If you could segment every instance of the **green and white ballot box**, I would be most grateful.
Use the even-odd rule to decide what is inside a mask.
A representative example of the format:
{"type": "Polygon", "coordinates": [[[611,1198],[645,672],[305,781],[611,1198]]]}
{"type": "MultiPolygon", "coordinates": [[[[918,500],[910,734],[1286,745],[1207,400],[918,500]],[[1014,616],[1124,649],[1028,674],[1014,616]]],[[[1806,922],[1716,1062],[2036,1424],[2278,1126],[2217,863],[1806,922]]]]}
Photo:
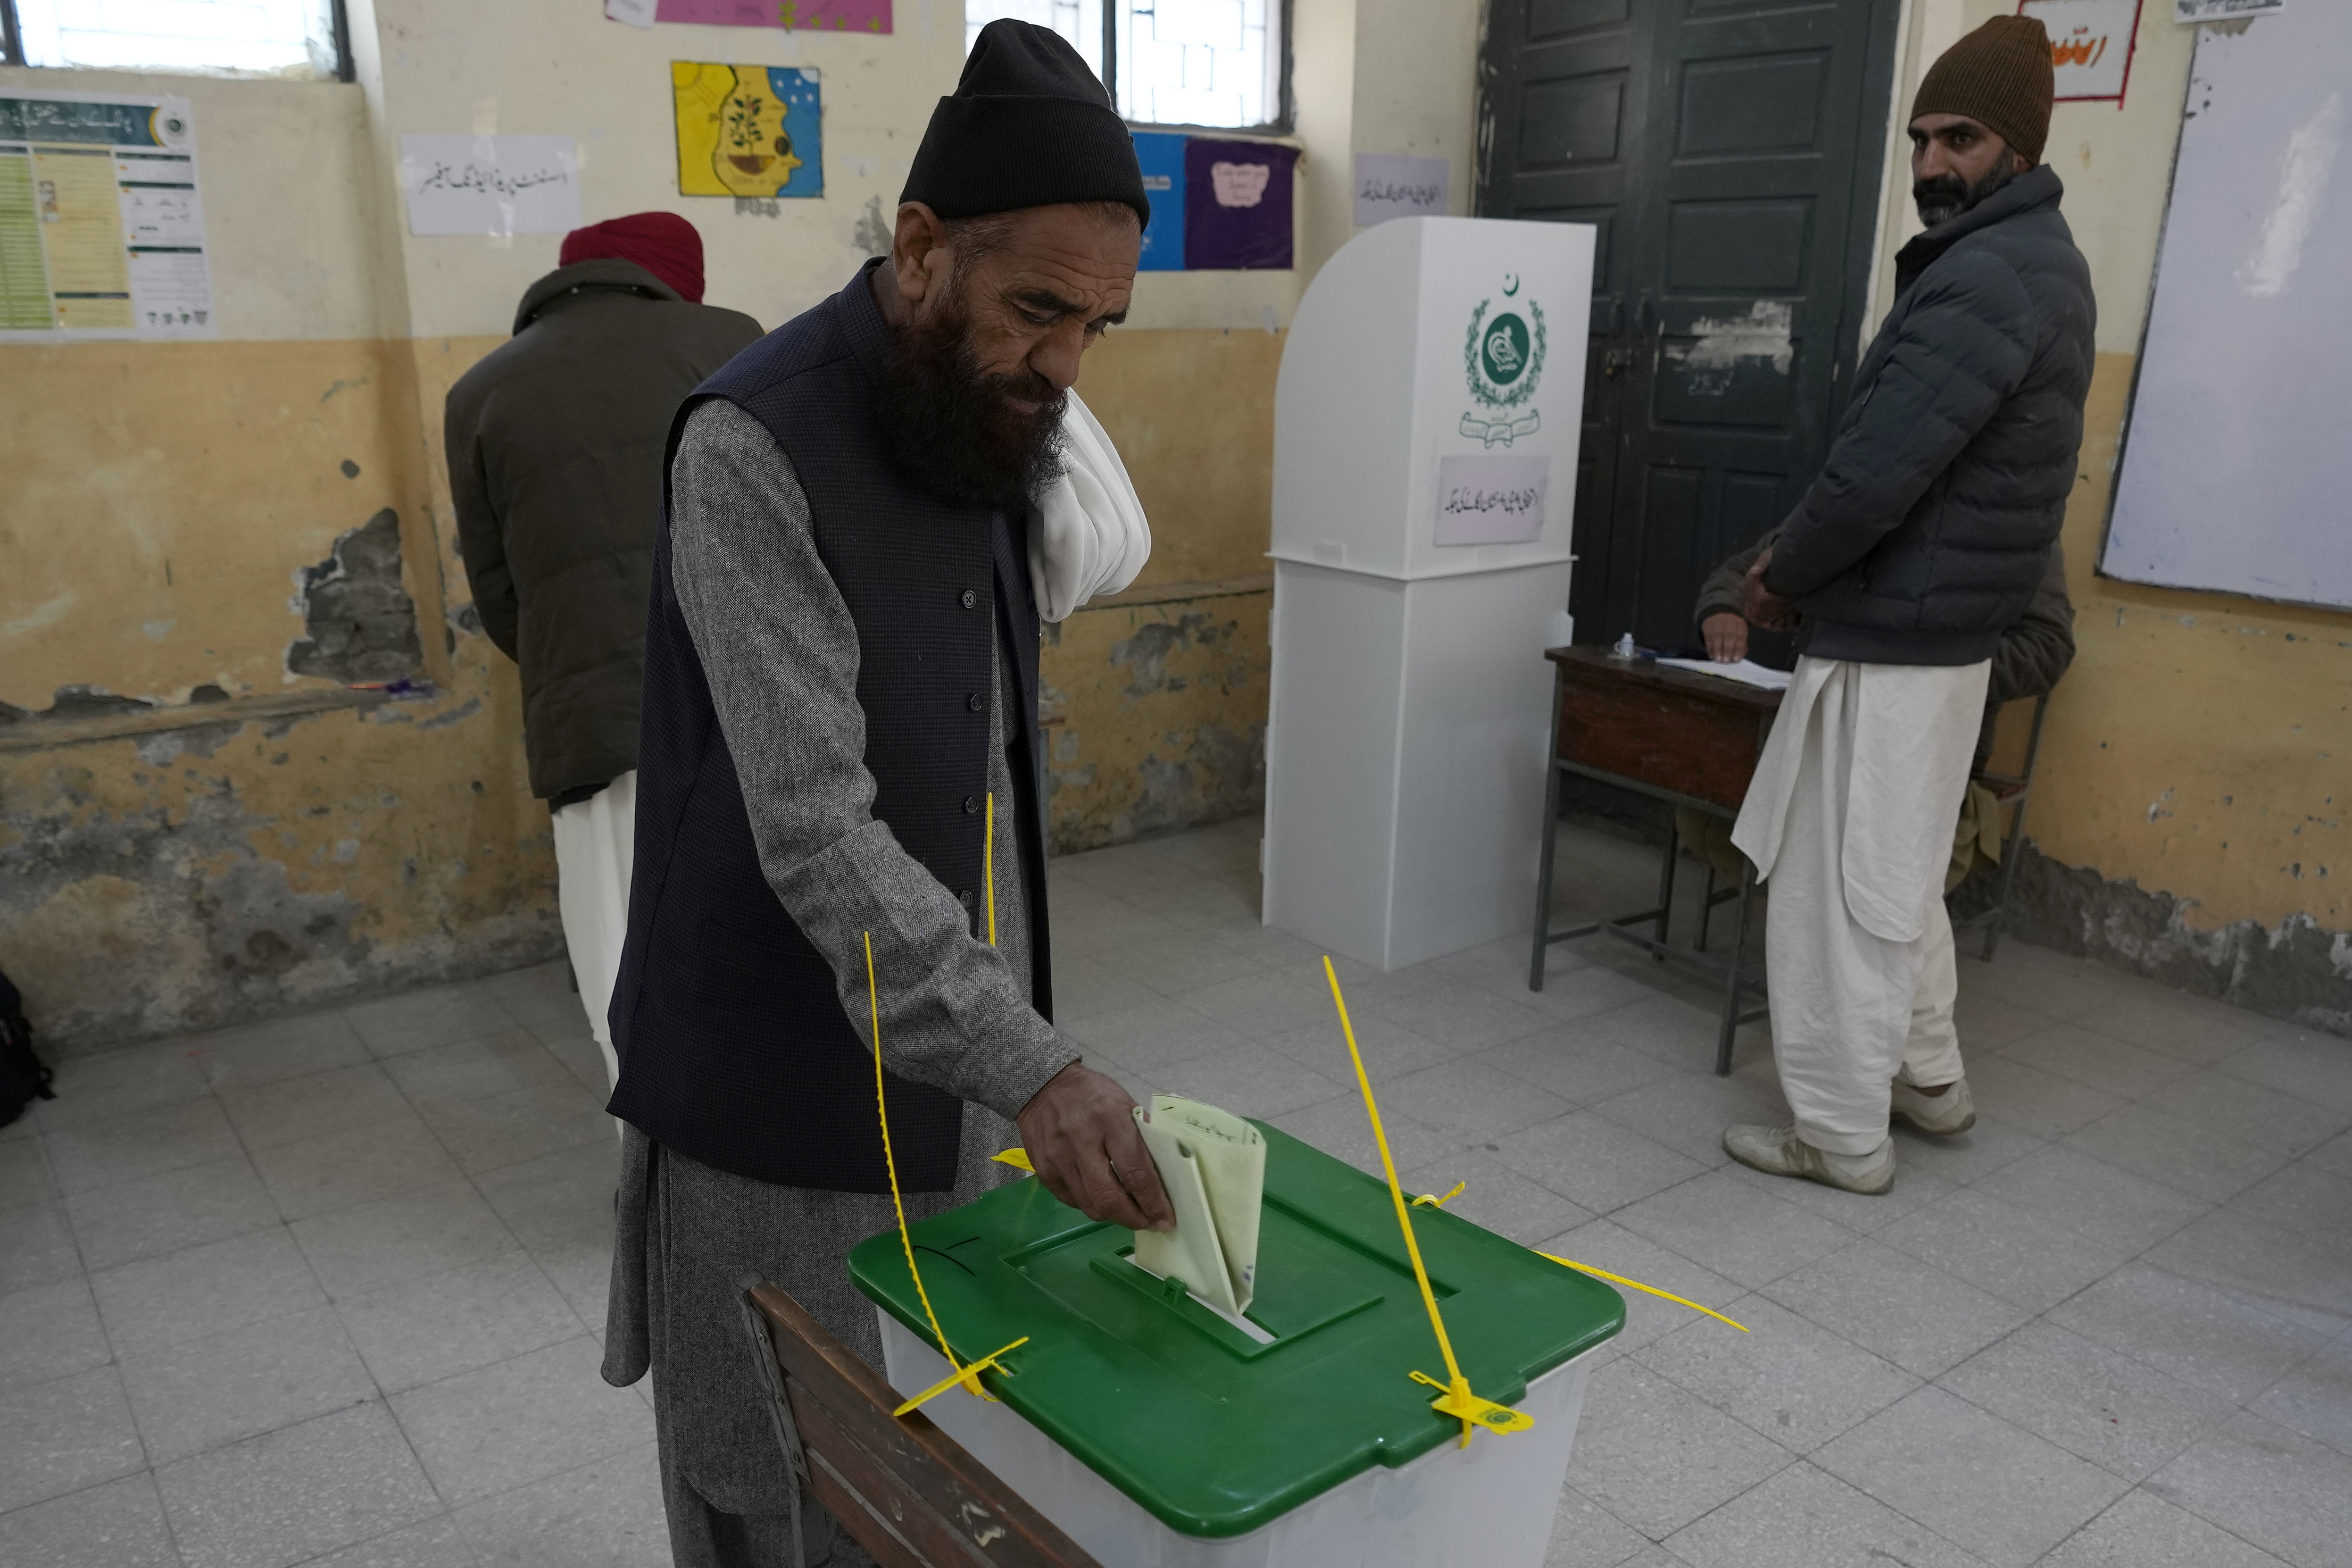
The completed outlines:
{"type": "MultiPolygon", "coordinates": [[[[1413,1207],[1414,1230],[1456,1357],[1476,1393],[1534,1416],[1532,1428],[1504,1434],[1480,1429],[1465,1448],[1463,1424],[1431,1408],[1447,1376],[1385,1184],[1261,1123],[1267,1151],[1255,1292],[1244,1318],[1228,1317],[1132,1262],[1133,1232],[1088,1220],[1027,1178],[910,1228],[924,1287],[960,1363],[1027,1336],[983,1382],[999,1404],[951,1388],[922,1406],[931,1419],[1109,1568],[1540,1568],[1594,1351],[1622,1326],[1623,1302],[1611,1288],[1433,1206],[1413,1207]]],[[[865,1240],[850,1255],[852,1279],[879,1307],[889,1383],[908,1396],[950,1377],[896,1231],[865,1240]]]]}

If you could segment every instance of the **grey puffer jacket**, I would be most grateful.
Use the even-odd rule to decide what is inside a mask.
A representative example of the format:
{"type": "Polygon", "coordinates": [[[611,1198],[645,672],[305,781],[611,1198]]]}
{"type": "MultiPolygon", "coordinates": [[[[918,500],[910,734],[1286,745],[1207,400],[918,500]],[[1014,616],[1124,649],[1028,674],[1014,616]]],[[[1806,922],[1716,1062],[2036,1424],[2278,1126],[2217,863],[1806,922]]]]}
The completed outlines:
{"type": "MultiPolygon", "coordinates": [[[[2063,547],[2054,542],[2048,552],[2041,579],[2019,618],[2000,632],[1992,656],[1987,699],[1989,712],[2016,699],[2049,694],[2068,668],[2075,653],[2071,600],[2066,582],[2063,547]]],[[[1727,559],[1705,580],[1698,596],[1695,619],[1701,623],[1716,613],[1742,614],[1745,576],[1761,551],[1778,541],[1778,531],[1769,531],[1747,549],[1727,559]]]]}
{"type": "Polygon", "coordinates": [[[2063,185],[2045,165],[2021,174],[1977,206],[1911,240],[1897,255],[1897,300],[1857,368],[1853,396],[1822,474],[1781,527],[1764,580],[1773,591],[1798,600],[1804,619],[1801,648],[1818,657],[1882,664],[1957,665],[1985,660],[2032,596],[2075,482],[2083,406],[2094,370],[2095,309],[2087,267],[2058,211],[2063,185]]]}
{"type": "MultiPolygon", "coordinates": [[[[2050,694],[2070,665],[2075,652],[2071,599],[2067,586],[2063,545],[2052,543],[2042,577],[2021,617],[2001,632],[1991,659],[1985,715],[1976,752],[1979,764],[1991,747],[1996,719],[2001,707],[2011,701],[2050,694]]],[[[1742,614],[1745,576],[1762,550],[1777,542],[1778,531],[1769,531],[1748,548],[1725,560],[1705,581],[1698,596],[1695,619],[1701,623],[1716,613],[1742,614]]]]}
{"type": "Polygon", "coordinates": [[[688,393],[761,334],[754,319],[734,311],[687,302],[642,267],[612,258],[579,262],[541,277],[522,297],[511,340],[485,356],[453,385],[445,406],[445,438],[461,551],[484,632],[520,665],[529,771],[533,794],[561,804],[597,789],[635,766],[652,547],[661,503],[664,455],[672,416],[688,393]]]}

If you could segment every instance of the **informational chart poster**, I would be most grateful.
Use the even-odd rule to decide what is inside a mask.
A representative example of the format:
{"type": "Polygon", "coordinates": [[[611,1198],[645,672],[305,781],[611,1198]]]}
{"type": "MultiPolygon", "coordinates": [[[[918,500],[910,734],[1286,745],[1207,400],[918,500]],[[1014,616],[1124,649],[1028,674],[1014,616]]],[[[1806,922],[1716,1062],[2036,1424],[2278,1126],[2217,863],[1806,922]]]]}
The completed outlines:
{"type": "Polygon", "coordinates": [[[184,99],[22,90],[0,94],[0,339],[19,340],[79,337],[210,337],[215,330],[189,102],[184,99]]]}
{"type": "Polygon", "coordinates": [[[680,194],[767,199],[816,197],[824,193],[820,73],[803,68],[676,61],[671,64],[680,194]]]}
{"type": "Polygon", "coordinates": [[[2054,97],[2057,101],[2121,101],[2125,99],[2142,0],[2020,0],[2019,14],[2042,21],[2050,38],[2053,61],[2054,97]]]}
{"type": "Polygon", "coordinates": [[[564,233],[582,225],[577,141],[567,136],[475,136],[461,134],[405,134],[400,137],[400,177],[406,198],[409,232],[417,236],[480,235],[505,238],[518,234],[564,233]]]}

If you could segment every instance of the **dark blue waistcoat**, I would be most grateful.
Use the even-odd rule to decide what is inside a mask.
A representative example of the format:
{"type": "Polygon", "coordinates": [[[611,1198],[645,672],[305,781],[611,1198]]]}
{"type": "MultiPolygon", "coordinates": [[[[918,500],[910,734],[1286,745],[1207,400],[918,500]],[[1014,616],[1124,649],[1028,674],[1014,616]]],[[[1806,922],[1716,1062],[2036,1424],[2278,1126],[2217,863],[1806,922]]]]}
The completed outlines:
{"type": "MultiPolygon", "coordinates": [[[[793,921],[762,874],[736,768],[674,591],[667,516],[657,538],[647,636],[629,928],[609,1017],[623,1071],[609,1109],[665,1146],[732,1174],[797,1186],[862,1192],[887,1191],[871,1057],[845,1018],[828,962],[793,921]]],[[[788,456],[809,502],[816,547],[855,620],[861,654],[856,693],[866,720],[865,763],[877,785],[872,813],[971,912],[981,908],[993,634],[1017,664],[1024,711],[1003,726],[1013,741],[1014,809],[1032,918],[1035,1005],[1050,1018],[1040,749],[1036,730],[1038,622],[1027,580],[1022,519],[943,503],[914,486],[888,460],[878,391],[886,329],[868,288],[869,263],[845,289],[739,354],[682,406],[671,433],[672,457],[688,413],[707,398],[727,398],[760,420],[788,456]]],[[[926,1192],[953,1186],[962,1103],[944,1091],[889,1075],[891,1134],[901,1187],[926,1192]]]]}

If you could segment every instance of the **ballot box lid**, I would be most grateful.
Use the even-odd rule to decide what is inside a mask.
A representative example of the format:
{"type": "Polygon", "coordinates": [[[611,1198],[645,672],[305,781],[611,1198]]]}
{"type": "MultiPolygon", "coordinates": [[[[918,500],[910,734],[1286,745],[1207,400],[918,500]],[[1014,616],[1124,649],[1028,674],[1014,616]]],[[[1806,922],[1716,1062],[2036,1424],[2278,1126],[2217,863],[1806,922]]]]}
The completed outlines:
{"type": "MultiPolygon", "coordinates": [[[[960,1361],[976,1358],[1025,1334],[1030,1342],[1006,1358],[1013,1376],[985,1375],[991,1392],[1174,1531],[1199,1537],[1234,1537],[1258,1528],[1375,1464],[1396,1468],[1461,1435],[1460,1424],[1431,1409],[1436,1391],[1410,1377],[1417,1370],[1444,1382],[1444,1368],[1384,1183],[1259,1122],[1268,1149],[1255,1295],[1248,1312],[1266,1343],[1131,1263],[1132,1232],[1093,1221],[1053,1198],[1033,1176],[910,1227],[925,1285],[960,1361]]],[[[1414,1207],[1415,1232],[1457,1359],[1477,1395],[1517,1405],[1528,1382],[1606,1340],[1622,1326],[1623,1302],[1612,1289],[1438,1207],[1414,1207]]],[[[932,1336],[895,1230],[859,1243],[848,1260],[856,1285],[919,1338],[932,1336]]],[[[1482,1431],[1479,1443],[1525,1440],[1482,1431]]]]}

